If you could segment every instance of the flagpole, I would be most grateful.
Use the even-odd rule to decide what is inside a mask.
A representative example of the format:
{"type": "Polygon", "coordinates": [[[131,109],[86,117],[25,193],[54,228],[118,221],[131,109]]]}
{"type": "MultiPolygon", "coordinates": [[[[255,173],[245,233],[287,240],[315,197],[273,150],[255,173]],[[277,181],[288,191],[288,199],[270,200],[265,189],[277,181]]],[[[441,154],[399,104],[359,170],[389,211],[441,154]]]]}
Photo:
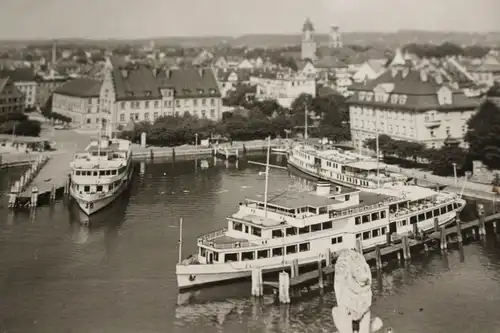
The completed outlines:
{"type": "Polygon", "coordinates": [[[379,148],[379,134],[378,121],[379,123],[378,115],[378,111],[376,114],[376,132],[375,130],[376,138],[376,149],[377,167],[377,188],[380,188],[380,171],[379,164],[380,160],[379,155],[380,157],[379,148]]]}
{"type": "Polygon", "coordinates": [[[182,247],[183,229],[183,220],[184,219],[180,218],[180,222],[179,227],[180,228],[179,233],[179,244],[178,263],[181,264],[182,258],[182,247]]]}
{"type": "Polygon", "coordinates": [[[266,167],[265,184],[264,203],[264,208],[265,218],[267,218],[267,210],[268,190],[269,171],[270,155],[270,137],[269,135],[268,140],[267,154],[266,167]]]}

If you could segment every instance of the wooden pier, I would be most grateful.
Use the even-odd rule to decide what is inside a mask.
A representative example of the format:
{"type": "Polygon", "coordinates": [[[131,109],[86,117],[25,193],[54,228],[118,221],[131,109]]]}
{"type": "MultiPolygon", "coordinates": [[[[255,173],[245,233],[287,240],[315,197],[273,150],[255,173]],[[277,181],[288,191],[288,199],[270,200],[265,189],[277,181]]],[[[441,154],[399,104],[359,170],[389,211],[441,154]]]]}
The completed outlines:
{"type": "MultiPolygon", "coordinates": [[[[434,230],[421,234],[414,232],[409,235],[394,239],[388,235],[386,244],[364,251],[361,247],[361,242],[357,240],[356,250],[363,253],[367,262],[372,264],[374,269],[379,270],[383,268],[384,264],[382,258],[397,257],[398,261],[409,261],[413,252],[429,251],[429,244],[439,244],[440,251],[446,251],[450,242],[462,244],[464,234],[470,234],[483,237],[486,233],[486,224],[493,223],[493,229],[495,233],[500,232],[500,212],[485,217],[483,207],[478,207],[479,218],[469,222],[461,222],[458,218],[446,226],[435,226],[434,230]]],[[[318,258],[316,269],[299,274],[298,260],[287,263],[278,281],[263,281],[261,276],[256,279],[252,274],[252,296],[261,296],[253,291],[260,288],[253,286],[260,284],[264,287],[271,288],[281,303],[290,303],[289,292],[292,297],[299,297],[302,289],[318,283],[320,289],[333,284],[333,276],[335,269],[336,254],[328,251],[325,256],[318,258]],[[290,271],[291,277],[281,277],[289,274],[284,271],[290,271]]],[[[262,270],[258,273],[262,275],[262,270]]]]}

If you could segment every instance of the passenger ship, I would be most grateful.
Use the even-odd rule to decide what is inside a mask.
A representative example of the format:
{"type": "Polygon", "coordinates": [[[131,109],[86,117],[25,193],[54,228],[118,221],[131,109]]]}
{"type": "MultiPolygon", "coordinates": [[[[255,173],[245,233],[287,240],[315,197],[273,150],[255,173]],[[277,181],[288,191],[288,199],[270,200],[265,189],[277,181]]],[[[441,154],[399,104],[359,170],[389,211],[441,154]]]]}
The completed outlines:
{"type": "Polygon", "coordinates": [[[114,139],[105,136],[92,141],[86,148],[84,153],[79,153],[75,155],[74,160],[70,163],[72,169],[70,193],[84,212],[88,215],[95,213],[108,205],[116,199],[128,186],[131,180],[133,168],[132,159],[132,146],[130,140],[114,139]]]}
{"type": "Polygon", "coordinates": [[[293,167],[307,174],[321,179],[348,186],[352,186],[358,188],[375,188],[389,184],[402,183],[408,180],[406,176],[399,174],[389,172],[378,163],[376,159],[352,152],[334,148],[330,145],[309,140],[296,144],[291,150],[288,156],[287,161],[288,165],[293,167]]]}
{"type": "Polygon", "coordinates": [[[437,191],[413,185],[397,184],[385,187],[362,190],[319,183],[314,191],[302,190],[292,190],[274,195],[270,200],[262,200],[247,199],[245,203],[240,203],[238,211],[228,218],[228,227],[202,236],[197,239],[198,253],[180,261],[176,268],[177,281],[179,289],[186,289],[223,281],[249,277],[253,268],[260,268],[265,272],[275,271],[290,265],[294,259],[298,259],[300,266],[313,263],[326,254],[327,248],[334,253],[347,248],[355,248],[357,239],[361,240],[364,249],[386,244],[388,235],[395,237],[411,233],[415,223],[420,231],[429,231],[434,228],[435,222],[442,226],[452,221],[465,205],[465,201],[455,194],[437,191]]]}

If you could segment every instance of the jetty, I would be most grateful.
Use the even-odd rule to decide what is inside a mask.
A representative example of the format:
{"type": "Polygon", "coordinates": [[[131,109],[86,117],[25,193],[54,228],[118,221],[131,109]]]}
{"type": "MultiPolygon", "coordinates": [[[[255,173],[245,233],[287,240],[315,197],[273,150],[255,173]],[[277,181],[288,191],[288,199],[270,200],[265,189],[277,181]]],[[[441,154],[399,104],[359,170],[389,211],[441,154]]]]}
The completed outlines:
{"type": "MultiPolygon", "coordinates": [[[[442,251],[447,251],[449,243],[457,243],[462,247],[464,236],[469,239],[471,235],[475,238],[486,236],[486,225],[491,224],[495,234],[500,233],[500,212],[485,217],[483,205],[478,205],[478,219],[463,223],[458,217],[446,226],[441,226],[435,221],[434,229],[425,233],[420,233],[415,223],[413,233],[396,238],[387,233],[387,243],[366,250],[362,248],[360,239],[356,243],[356,251],[363,254],[367,262],[371,264],[373,269],[380,271],[385,265],[383,259],[388,261],[392,258],[406,262],[410,261],[413,254],[429,251],[432,246],[436,245],[442,251]]],[[[308,271],[300,273],[298,260],[284,263],[283,271],[279,274],[279,281],[269,280],[262,280],[262,268],[255,268],[252,274],[252,296],[262,296],[264,287],[270,288],[281,303],[290,303],[290,299],[300,296],[304,288],[308,288],[312,285],[317,285],[321,289],[327,286],[333,286],[333,276],[335,272],[335,261],[338,255],[327,249],[324,255],[319,256],[316,263],[310,264],[305,267],[308,271]],[[309,269],[315,265],[314,269],[309,269]]]]}

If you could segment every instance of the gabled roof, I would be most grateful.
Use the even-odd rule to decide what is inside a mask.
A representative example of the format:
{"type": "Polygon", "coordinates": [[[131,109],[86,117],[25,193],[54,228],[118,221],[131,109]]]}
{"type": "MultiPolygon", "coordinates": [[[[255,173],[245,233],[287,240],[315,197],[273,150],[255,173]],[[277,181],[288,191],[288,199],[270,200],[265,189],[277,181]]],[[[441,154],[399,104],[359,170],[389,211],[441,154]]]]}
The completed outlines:
{"type": "Polygon", "coordinates": [[[4,91],[8,91],[10,87],[11,88],[10,92],[8,92],[9,97],[13,97],[17,98],[20,97],[24,97],[24,94],[15,87],[11,78],[10,77],[6,77],[4,78],[0,78],[0,93],[1,95],[4,91]]]}
{"type": "Polygon", "coordinates": [[[85,78],[78,78],[73,80],[69,81],[56,89],[55,93],[69,96],[85,98],[99,97],[101,85],[101,82],[96,80],[85,78]]]}
{"type": "Polygon", "coordinates": [[[30,68],[14,68],[16,69],[8,70],[0,70],[0,77],[10,77],[13,82],[28,82],[35,81],[35,72],[30,68]]]}

